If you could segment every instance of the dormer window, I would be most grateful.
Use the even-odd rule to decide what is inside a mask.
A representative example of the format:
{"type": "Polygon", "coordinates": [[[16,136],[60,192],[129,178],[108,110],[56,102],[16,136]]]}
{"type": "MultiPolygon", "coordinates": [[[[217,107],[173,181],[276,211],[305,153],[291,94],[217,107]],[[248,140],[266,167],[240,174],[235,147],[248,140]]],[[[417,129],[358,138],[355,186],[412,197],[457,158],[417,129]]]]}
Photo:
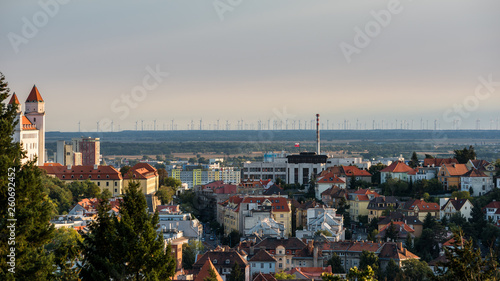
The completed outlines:
{"type": "Polygon", "coordinates": [[[230,260],[228,258],[225,262],[226,264],[230,264],[230,260]]]}
{"type": "Polygon", "coordinates": [[[215,264],[217,264],[217,260],[215,258],[212,263],[215,264]]]}
{"type": "Polygon", "coordinates": [[[92,175],[89,175],[89,179],[92,178],[92,175]]]}
{"type": "Polygon", "coordinates": [[[63,180],[65,177],[65,175],[62,175],[63,180]]]}
{"type": "Polygon", "coordinates": [[[109,178],[109,175],[106,175],[106,178],[109,178]]]}

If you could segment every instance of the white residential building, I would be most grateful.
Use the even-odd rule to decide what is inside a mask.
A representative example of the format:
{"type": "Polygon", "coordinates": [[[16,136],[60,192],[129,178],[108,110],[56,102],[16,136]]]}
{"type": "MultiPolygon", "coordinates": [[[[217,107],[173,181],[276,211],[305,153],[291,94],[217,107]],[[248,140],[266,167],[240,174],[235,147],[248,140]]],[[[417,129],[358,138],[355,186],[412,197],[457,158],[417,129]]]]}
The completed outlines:
{"type": "Polygon", "coordinates": [[[481,171],[473,169],[461,176],[461,191],[467,191],[471,192],[471,196],[480,196],[490,191],[494,188],[493,178],[487,175],[481,171]]]}
{"type": "Polygon", "coordinates": [[[472,217],[471,214],[473,206],[471,202],[467,199],[453,199],[441,198],[440,201],[440,217],[441,219],[445,217],[448,219],[456,213],[460,213],[461,215],[467,219],[469,219],[472,217]]]}

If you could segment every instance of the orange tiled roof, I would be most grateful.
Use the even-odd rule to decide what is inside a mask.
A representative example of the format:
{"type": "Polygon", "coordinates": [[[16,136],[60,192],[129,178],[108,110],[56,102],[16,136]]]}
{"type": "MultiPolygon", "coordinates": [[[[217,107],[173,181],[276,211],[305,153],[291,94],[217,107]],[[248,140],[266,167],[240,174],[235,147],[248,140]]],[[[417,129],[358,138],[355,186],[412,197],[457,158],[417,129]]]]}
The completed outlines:
{"type": "Polygon", "coordinates": [[[26,98],[26,102],[42,102],[44,101],[39,92],[36,86],[37,85],[34,85],[27,99],[26,98]]]}
{"type": "Polygon", "coordinates": [[[215,272],[217,281],[223,281],[217,270],[212,263],[210,259],[211,258],[208,258],[202,267],[194,280],[195,281],[202,281],[206,278],[210,277],[210,269],[214,271],[215,272]]]}
{"type": "Polygon", "coordinates": [[[140,162],[130,168],[129,173],[128,173],[124,175],[124,179],[132,179],[130,178],[139,179],[147,179],[152,178],[158,176],[158,173],[156,169],[147,163],[140,162]]]}
{"type": "Polygon", "coordinates": [[[383,245],[382,243],[366,242],[354,242],[350,248],[349,247],[349,251],[356,252],[361,252],[364,250],[372,252],[375,252],[379,250],[383,245]]]}
{"type": "MultiPolygon", "coordinates": [[[[403,228],[403,229],[408,232],[412,232],[416,231],[403,222],[399,221],[394,221],[396,222],[392,222],[394,226],[398,228],[399,229],[403,228]]],[[[381,232],[385,230],[389,227],[390,227],[390,222],[379,231],[381,232]]]]}
{"type": "Polygon", "coordinates": [[[342,166],[343,169],[347,177],[348,176],[366,176],[364,177],[372,176],[368,171],[359,169],[358,167],[354,166],[342,166]]]}
{"type": "Polygon", "coordinates": [[[321,177],[318,181],[318,183],[339,184],[345,184],[345,181],[338,177],[332,172],[330,172],[321,177]]]}
{"type": "Polygon", "coordinates": [[[37,130],[36,126],[25,116],[23,114],[22,119],[22,129],[25,130],[37,130]]]}
{"type": "Polygon", "coordinates": [[[20,103],[18,99],[16,94],[14,92],[8,104],[16,104],[20,105],[20,103]]]}
{"type": "Polygon", "coordinates": [[[445,167],[448,171],[451,177],[452,176],[460,176],[466,174],[468,171],[468,169],[466,165],[464,164],[443,164],[442,167],[445,167]]]}
{"type": "Polygon", "coordinates": [[[393,162],[392,164],[385,168],[380,171],[381,172],[403,173],[406,173],[412,171],[413,169],[404,163],[400,161],[396,161],[398,162],[393,162]]]}

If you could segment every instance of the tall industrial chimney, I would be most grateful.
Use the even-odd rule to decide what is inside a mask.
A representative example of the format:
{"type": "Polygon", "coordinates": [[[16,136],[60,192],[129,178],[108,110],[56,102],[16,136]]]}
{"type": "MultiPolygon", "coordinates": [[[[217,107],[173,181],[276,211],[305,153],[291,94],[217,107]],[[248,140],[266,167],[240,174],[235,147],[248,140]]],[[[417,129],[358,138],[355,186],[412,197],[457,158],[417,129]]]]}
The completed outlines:
{"type": "Polygon", "coordinates": [[[316,128],[317,126],[316,135],[316,145],[317,155],[320,155],[320,130],[319,121],[320,115],[318,114],[316,114],[316,128]]]}

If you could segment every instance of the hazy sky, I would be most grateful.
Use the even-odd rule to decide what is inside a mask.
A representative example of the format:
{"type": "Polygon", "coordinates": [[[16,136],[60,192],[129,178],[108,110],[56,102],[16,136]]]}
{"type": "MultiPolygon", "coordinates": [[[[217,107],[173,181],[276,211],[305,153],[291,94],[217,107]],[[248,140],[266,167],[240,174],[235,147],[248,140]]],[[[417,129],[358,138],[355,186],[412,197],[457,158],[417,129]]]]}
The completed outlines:
{"type": "Polygon", "coordinates": [[[96,131],[96,122],[114,121],[115,129],[134,129],[136,120],[144,120],[145,128],[156,118],[158,129],[169,128],[173,118],[179,129],[185,129],[192,118],[197,128],[201,117],[207,130],[219,118],[222,129],[228,119],[234,129],[241,118],[245,123],[285,118],[309,121],[317,112],[335,128],[347,118],[355,128],[356,117],[370,129],[373,119],[386,124],[414,120],[414,128],[420,128],[420,119],[429,120],[429,125],[439,118],[441,128],[452,128],[454,119],[461,119],[462,128],[474,128],[479,117],[483,129],[490,128],[491,120],[500,117],[500,1],[471,1],[455,0],[433,1],[315,1],[307,0],[127,1],[70,1],[42,0],[38,1],[1,1],[0,6],[0,70],[6,77],[11,89],[24,102],[33,84],[37,85],[46,103],[48,131],[76,131],[80,120],[82,131],[96,131]]]}

